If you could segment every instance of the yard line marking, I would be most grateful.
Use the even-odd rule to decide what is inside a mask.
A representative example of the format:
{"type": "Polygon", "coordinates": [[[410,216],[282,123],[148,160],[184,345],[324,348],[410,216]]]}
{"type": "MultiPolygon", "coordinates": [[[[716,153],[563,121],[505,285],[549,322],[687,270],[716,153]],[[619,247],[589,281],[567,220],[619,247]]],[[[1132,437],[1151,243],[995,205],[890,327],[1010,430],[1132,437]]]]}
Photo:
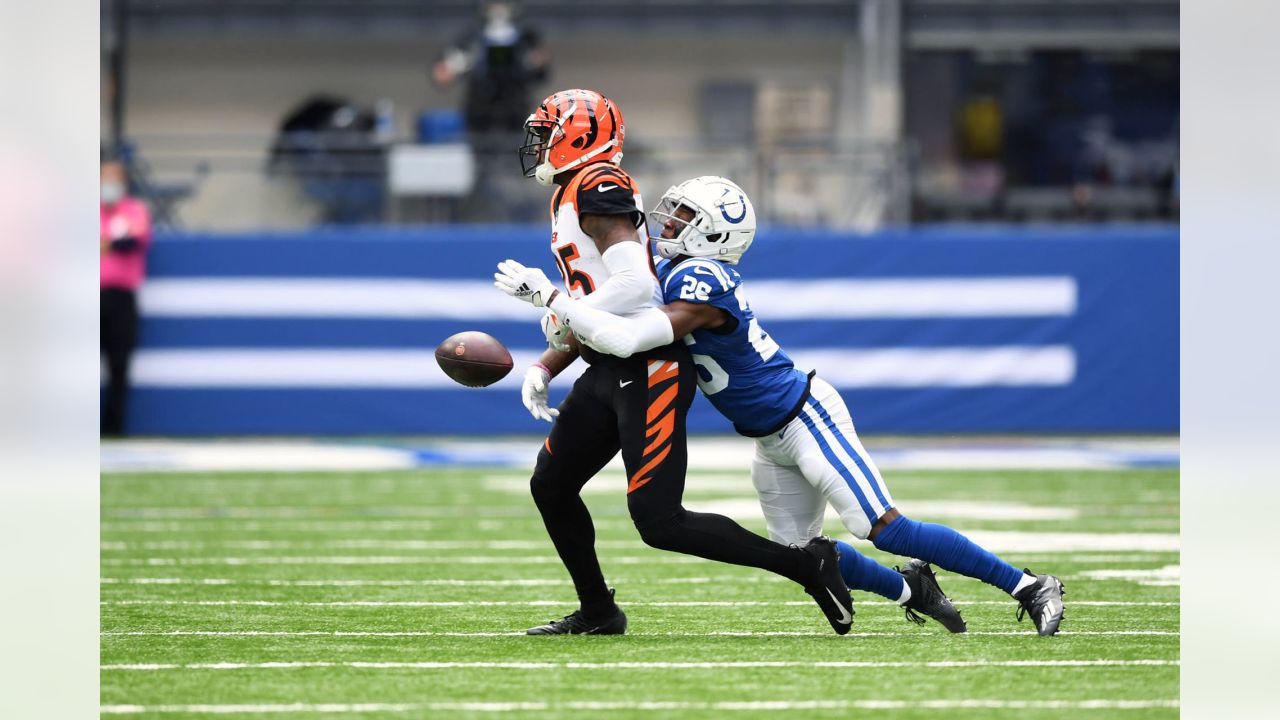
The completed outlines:
{"type": "MultiPolygon", "coordinates": [[[[100,541],[100,549],[109,551],[146,550],[186,550],[216,548],[227,548],[261,550],[327,548],[342,549],[424,550],[470,550],[474,549],[555,551],[550,539],[537,541],[507,540],[473,541],[453,540],[357,539],[311,541],[305,540],[254,540],[236,539],[210,542],[181,540],[132,542],[120,541],[100,541]]],[[[641,550],[647,546],[641,540],[596,540],[596,548],[641,550]]]]}
{"type": "MultiPolygon", "coordinates": [[[[131,519],[146,520],[178,519],[195,520],[260,519],[324,519],[338,511],[355,516],[368,516],[401,519],[444,517],[456,517],[460,509],[453,505],[332,505],[280,506],[106,506],[102,508],[103,517],[118,521],[131,519]]],[[[468,506],[467,513],[473,517],[496,516],[538,518],[537,512],[532,507],[502,505],[498,506],[468,506]]]]}
{"type": "MultiPolygon", "coordinates": [[[[260,637],[283,638],[331,637],[338,638],[488,638],[527,637],[523,629],[505,633],[493,633],[437,632],[433,630],[405,630],[401,632],[377,630],[102,630],[103,637],[185,637],[252,638],[260,637]]],[[[734,638],[809,638],[828,637],[831,633],[809,632],[791,632],[787,630],[764,630],[760,632],[651,633],[626,633],[638,637],[661,638],[711,638],[715,637],[734,638]]],[[[1151,635],[1155,637],[1180,637],[1178,630],[1061,630],[1058,635],[1151,635]]],[[[1008,635],[1035,635],[1037,630],[970,630],[969,635],[986,635],[990,637],[1004,637],[1008,635]]],[[[845,637],[864,638],[900,638],[910,633],[849,633],[845,637]]]]}
{"type": "MultiPolygon", "coordinates": [[[[359,530],[397,530],[430,531],[436,529],[438,521],[424,520],[411,520],[405,521],[388,519],[384,520],[372,518],[357,520],[322,521],[297,521],[290,518],[287,529],[291,531],[336,532],[359,530]]],[[[155,521],[130,519],[100,521],[101,532],[189,533],[192,529],[192,524],[181,521],[155,521]]],[[[281,523],[224,518],[238,522],[237,531],[282,530],[281,523]]]]}
{"type": "Polygon", "coordinates": [[[1027,700],[963,699],[914,701],[863,699],[857,700],[692,702],[686,701],[570,701],[557,703],[535,702],[444,702],[401,704],[383,703],[339,704],[141,705],[100,705],[100,714],[182,713],[187,714],[318,713],[423,712],[482,712],[493,713],[555,711],[693,710],[712,711],[804,710],[985,709],[1115,710],[1120,709],[1175,709],[1179,707],[1178,699],[1130,700],[1094,699],[1082,700],[1027,700]]]}
{"type": "MultiPolygon", "coordinates": [[[[107,558],[100,561],[103,566],[164,566],[187,565],[227,565],[236,566],[259,565],[385,565],[418,564],[434,565],[445,564],[509,564],[516,562],[523,564],[561,564],[560,557],[553,555],[544,555],[513,557],[509,555],[455,556],[371,556],[276,556],[107,558]]],[[[652,556],[609,556],[608,564],[694,564],[706,562],[700,557],[656,554],[652,556]]]]}
{"type": "MultiPolygon", "coordinates": [[[[100,579],[100,584],[179,585],[230,585],[299,587],[359,587],[476,586],[568,586],[572,583],[569,579],[549,578],[534,578],[499,580],[455,579],[376,580],[360,579],[303,579],[299,580],[277,579],[187,578],[165,577],[143,577],[131,578],[105,577],[100,579]]],[[[664,578],[615,578],[613,582],[631,584],[709,584],[719,582],[732,582],[738,584],[768,582],[786,582],[785,578],[771,575],[745,576],[725,575],[664,578]]]]}
{"type": "MultiPolygon", "coordinates": [[[[521,607],[571,605],[575,600],[483,601],[479,604],[476,600],[451,601],[291,601],[235,599],[220,600],[121,599],[100,601],[100,605],[109,606],[142,605],[216,606],[353,607],[448,607],[477,605],[521,607]]],[[[662,601],[638,602],[632,601],[619,604],[628,607],[747,607],[770,606],[810,606],[812,601],[662,601]]],[[[1068,606],[1180,607],[1180,601],[1073,601],[1068,606]]],[[[957,606],[1012,606],[1011,601],[955,601],[957,606]]],[[[888,601],[861,601],[856,606],[881,605],[899,607],[896,603],[888,601]]]]}
{"type": "Polygon", "coordinates": [[[528,662],[506,661],[454,662],[447,661],[395,662],[352,661],[345,662],[313,661],[244,663],[233,662],[172,664],[168,663],[104,664],[99,667],[104,671],[213,670],[341,668],[362,669],[523,669],[537,670],[550,669],[727,669],[750,668],[955,668],[1006,667],[1099,667],[1180,666],[1180,660],[1156,659],[1113,660],[1094,659],[1090,660],[996,660],[936,661],[781,661],[621,662],[528,662]]]}
{"type": "MultiPolygon", "coordinates": [[[[456,586],[567,586],[572,582],[566,579],[464,580],[458,579],[385,580],[343,579],[295,580],[265,579],[191,578],[110,578],[100,578],[100,584],[184,585],[259,585],[293,587],[360,587],[364,586],[379,587],[456,586]]],[[[710,582],[708,578],[681,578],[652,581],[668,583],[687,580],[692,583],[710,582]]]]}

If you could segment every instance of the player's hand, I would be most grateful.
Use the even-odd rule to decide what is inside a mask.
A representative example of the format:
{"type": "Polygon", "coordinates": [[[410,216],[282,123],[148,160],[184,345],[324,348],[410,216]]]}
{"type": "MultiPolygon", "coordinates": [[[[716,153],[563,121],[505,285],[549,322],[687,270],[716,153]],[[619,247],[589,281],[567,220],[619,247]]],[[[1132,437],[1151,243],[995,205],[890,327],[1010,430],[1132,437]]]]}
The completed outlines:
{"type": "Polygon", "coordinates": [[[555,288],[540,269],[526,267],[516,261],[509,259],[498,264],[498,272],[494,274],[495,287],[507,294],[530,303],[536,307],[544,307],[550,300],[555,288]]]}
{"type": "Polygon", "coordinates": [[[569,330],[567,326],[563,325],[555,313],[548,310],[540,321],[548,346],[559,352],[571,352],[572,348],[568,343],[569,330]]]}
{"type": "Polygon", "coordinates": [[[527,369],[521,391],[523,403],[534,418],[551,422],[559,413],[558,409],[548,407],[548,387],[551,377],[548,371],[539,365],[532,365],[527,369]]]}

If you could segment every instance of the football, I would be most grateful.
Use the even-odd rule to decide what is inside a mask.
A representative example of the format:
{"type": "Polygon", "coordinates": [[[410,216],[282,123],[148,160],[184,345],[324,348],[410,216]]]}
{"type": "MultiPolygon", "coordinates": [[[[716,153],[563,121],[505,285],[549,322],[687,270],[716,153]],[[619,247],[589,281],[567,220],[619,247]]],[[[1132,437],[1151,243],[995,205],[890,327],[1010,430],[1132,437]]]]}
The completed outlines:
{"type": "Polygon", "coordinates": [[[490,385],[504,378],[513,368],[512,356],[505,346],[495,338],[485,333],[476,331],[466,331],[451,336],[443,341],[435,350],[436,360],[444,373],[459,384],[469,387],[482,387],[490,385]]]}

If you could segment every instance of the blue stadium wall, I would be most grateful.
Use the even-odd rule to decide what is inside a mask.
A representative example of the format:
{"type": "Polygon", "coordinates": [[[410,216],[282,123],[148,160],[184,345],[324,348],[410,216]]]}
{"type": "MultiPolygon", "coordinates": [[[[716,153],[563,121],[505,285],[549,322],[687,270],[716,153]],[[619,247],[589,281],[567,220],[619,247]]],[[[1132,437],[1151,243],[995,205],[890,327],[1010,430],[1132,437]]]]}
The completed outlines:
{"type": "MultiPolygon", "coordinates": [[[[763,232],[739,269],[764,329],[802,365],[809,365],[841,389],[863,433],[1177,432],[1179,424],[1179,241],[1176,227],[1049,228],[945,227],[860,235],[775,228],[763,232]]],[[[129,415],[131,433],[162,435],[291,434],[481,434],[545,432],[519,404],[521,367],[540,350],[539,313],[494,291],[489,280],[495,263],[511,256],[557,276],[541,226],[325,230],[294,234],[158,235],[152,254],[129,415]],[[431,354],[442,338],[462,330],[483,330],[503,340],[517,357],[517,369],[501,383],[483,390],[457,387],[440,372],[431,354]]],[[[692,431],[730,432],[730,425],[700,396],[688,420],[692,431]]],[[[553,401],[562,398],[570,379],[554,383],[553,401]]]]}

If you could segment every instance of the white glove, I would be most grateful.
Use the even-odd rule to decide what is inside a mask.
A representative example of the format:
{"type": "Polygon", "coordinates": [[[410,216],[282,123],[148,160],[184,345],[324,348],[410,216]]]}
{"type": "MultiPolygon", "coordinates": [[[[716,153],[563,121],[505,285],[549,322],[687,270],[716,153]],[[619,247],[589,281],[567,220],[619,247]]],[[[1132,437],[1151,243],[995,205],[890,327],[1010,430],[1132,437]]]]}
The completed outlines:
{"type": "Polygon", "coordinates": [[[566,342],[569,331],[568,327],[562,323],[555,313],[548,310],[540,321],[548,346],[560,352],[570,352],[571,348],[566,342]]]}
{"type": "Polygon", "coordinates": [[[527,369],[521,391],[522,399],[525,406],[534,418],[551,422],[559,413],[558,409],[548,407],[548,385],[551,379],[549,372],[539,365],[532,365],[527,369]]]}
{"type": "Polygon", "coordinates": [[[541,269],[526,267],[516,261],[509,259],[498,264],[498,272],[494,274],[495,287],[507,294],[530,303],[536,307],[545,307],[555,289],[541,269]]]}

